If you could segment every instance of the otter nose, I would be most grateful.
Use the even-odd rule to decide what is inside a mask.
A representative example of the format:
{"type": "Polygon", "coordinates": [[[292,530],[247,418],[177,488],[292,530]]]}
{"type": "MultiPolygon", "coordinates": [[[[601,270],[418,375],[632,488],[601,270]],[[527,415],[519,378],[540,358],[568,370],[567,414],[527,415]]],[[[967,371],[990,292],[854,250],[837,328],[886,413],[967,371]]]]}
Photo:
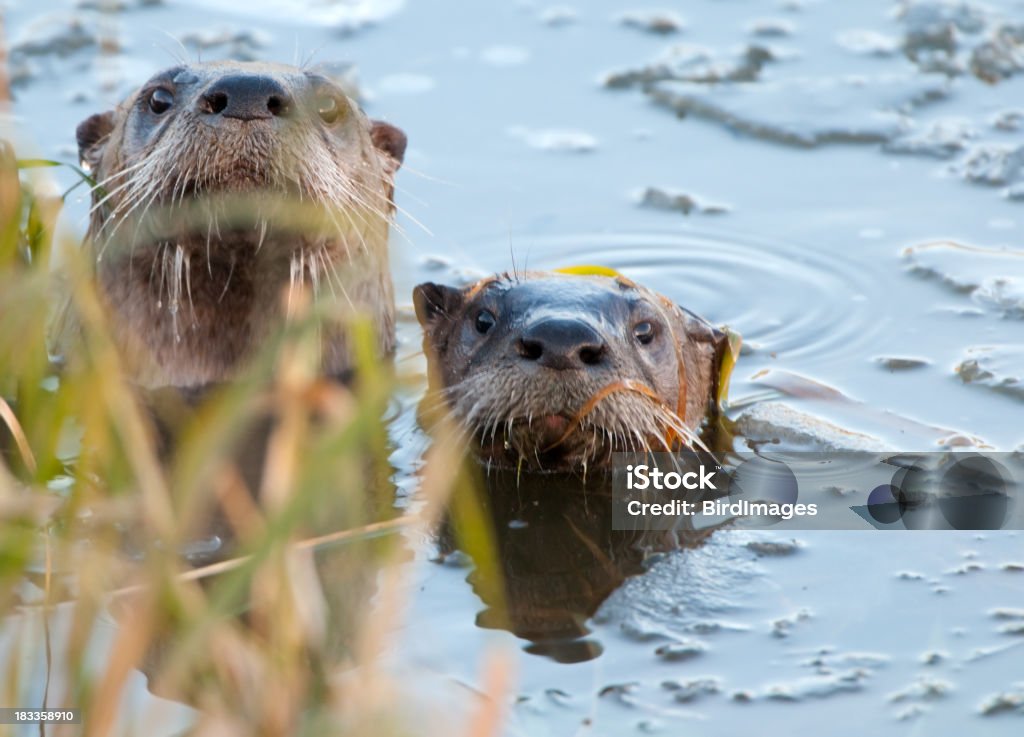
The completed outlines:
{"type": "Polygon", "coordinates": [[[535,362],[546,367],[559,370],[570,369],[582,369],[602,364],[605,360],[608,346],[595,329],[583,321],[571,319],[547,319],[529,325],[521,334],[516,344],[518,354],[525,360],[535,362]]]}
{"type": "Polygon", "coordinates": [[[197,109],[199,113],[243,120],[265,119],[287,116],[292,106],[292,100],[282,85],[273,78],[259,75],[236,74],[222,77],[214,82],[210,86],[200,97],[197,103],[197,109]]]}

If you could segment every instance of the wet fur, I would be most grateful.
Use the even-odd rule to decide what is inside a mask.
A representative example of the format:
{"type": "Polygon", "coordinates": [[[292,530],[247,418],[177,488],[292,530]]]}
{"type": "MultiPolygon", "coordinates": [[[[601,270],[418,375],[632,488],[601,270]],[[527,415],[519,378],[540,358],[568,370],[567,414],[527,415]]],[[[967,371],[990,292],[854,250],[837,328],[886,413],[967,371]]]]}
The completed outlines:
{"type": "MultiPolygon", "coordinates": [[[[473,438],[485,463],[505,467],[520,467],[537,471],[583,470],[608,463],[611,452],[631,450],[662,451],[699,443],[695,435],[707,414],[714,411],[719,370],[727,341],[725,334],[661,296],[627,280],[534,273],[496,276],[461,290],[434,284],[419,285],[415,295],[417,314],[425,329],[424,348],[429,361],[431,392],[426,403],[447,407],[473,438]],[[471,317],[488,289],[493,293],[533,280],[563,280],[567,291],[589,279],[644,301],[670,332],[663,363],[653,367],[642,363],[626,350],[611,350],[609,367],[596,379],[578,371],[545,371],[528,375],[518,370],[515,358],[489,356],[484,360],[462,345],[461,325],[471,317]],[[621,390],[609,393],[575,423],[556,449],[546,446],[533,422],[554,413],[578,415],[605,388],[619,380],[650,391],[621,390]]],[[[548,304],[549,309],[579,310],[578,303],[567,297],[564,305],[548,304]]],[[[631,326],[617,325],[628,334],[631,326]]],[[[619,339],[609,333],[605,336],[611,341],[619,339]]]]}
{"type": "MultiPolygon", "coordinates": [[[[343,375],[351,366],[342,323],[356,312],[368,315],[377,329],[381,355],[391,355],[394,347],[394,298],[388,267],[387,240],[393,213],[393,179],[404,155],[405,137],[397,128],[368,120],[354,103],[338,94],[345,115],[332,131],[301,109],[285,123],[226,120],[217,127],[206,125],[191,106],[183,104],[147,138],[145,100],[150,91],[174,75],[155,78],[112,111],[90,117],[77,130],[81,160],[97,178],[86,246],[96,261],[96,275],[134,380],[146,386],[193,386],[229,380],[283,320],[297,288],[335,303],[337,318],[322,327],[321,358],[324,374],[343,375]]],[[[219,75],[241,71],[271,76],[293,86],[306,84],[301,70],[277,65],[223,62],[185,68],[207,85],[219,75]]],[[[79,330],[72,315],[66,317],[57,342],[65,351],[79,330]]]]}

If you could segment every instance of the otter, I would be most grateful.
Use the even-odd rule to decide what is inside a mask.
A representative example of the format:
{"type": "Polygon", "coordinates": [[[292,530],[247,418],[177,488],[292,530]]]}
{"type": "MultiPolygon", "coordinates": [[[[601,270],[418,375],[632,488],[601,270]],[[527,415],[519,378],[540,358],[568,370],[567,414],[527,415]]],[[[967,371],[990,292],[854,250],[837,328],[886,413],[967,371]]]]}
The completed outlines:
{"type": "MultiPolygon", "coordinates": [[[[389,272],[387,241],[394,210],[394,177],[403,160],[407,138],[397,127],[369,119],[334,81],[314,71],[261,62],[207,62],[174,67],[156,74],[113,110],[89,117],[76,128],[80,160],[95,179],[86,245],[96,264],[96,278],[132,379],[143,387],[198,387],[228,382],[288,315],[290,298],[302,290],[327,314],[319,329],[321,368],[325,376],[344,377],[352,367],[343,324],[356,313],[368,315],[376,329],[380,356],[394,353],[394,296],[389,272]]],[[[79,331],[68,309],[55,341],[63,353],[79,331]]]]}
{"type": "Polygon", "coordinates": [[[473,436],[480,459],[493,466],[544,472],[577,472],[608,465],[613,451],[663,451],[702,445],[697,434],[706,416],[717,411],[721,383],[735,357],[729,335],[668,299],[620,275],[609,276],[530,273],[494,275],[462,289],[428,282],[414,288],[414,306],[424,332],[423,346],[428,359],[429,387],[427,409],[441,401],[473,436]]]}

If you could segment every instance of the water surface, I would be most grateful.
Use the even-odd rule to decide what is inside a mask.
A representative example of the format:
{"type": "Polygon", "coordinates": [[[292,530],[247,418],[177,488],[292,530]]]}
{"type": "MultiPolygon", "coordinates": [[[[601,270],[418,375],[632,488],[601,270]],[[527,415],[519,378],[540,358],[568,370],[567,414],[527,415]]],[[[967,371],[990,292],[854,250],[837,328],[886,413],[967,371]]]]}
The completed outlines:
{"type": "MultiPolygon", "coordinates": [[[[632,4],[605,0],[555,7],[540,3],[375,2],[283,4],[210,2],[125,3],[124,10],[99,15],[88,2],[9,3],[6,14],[21,76],[15,86],[21,138],[45,156],[74,160],[74,126],[183,53],[174,38],[202,43],[202,58],[233,56],[354,63],[367,111],[404,127],[411,143],[398,184],[400,233],[394,237],[393,270],[405,318],[401,323],[402,366],[420,367],[419,334],[409,306],[412,285],[424,279],[457,281],[513,267],[548,268],[588,262],[611,266],[744,335],[749,347],[733,376],[733,399],[764,397],[761,371],[792,372],[839,389],[865,409],[852,414],[826,402],[786,400],[803,411],[875,434],[896,451],[938,447],[923,425],[976,438],[1008,451],[1024,443],[1021,393],[991,390],[1022,378],[1021,227],[1018,152],[1024,76],[1012,68],[994,85],[970,72],[975,52],[1006,22],[1023,16],[1021,3],[691,1],[679,4],[683,30],[661,35],[619,21],[632,4]],[[699,78],[740,72],[751,43],[772,55],[745,87],[708,85],[699,78]],[[949,282],[964,270],[957,251],[906,251],[934,241],[952,241],[998,255],[969,261],[974,288],[949,282]],[[648,95],[639,84],[611,90],[603,85],[609,73],[649,74],[659,63],[675,70],[648,95]],[[995,373],[995,381],[969,381],[958,367],[980,357],[995,373]],[[913,423],[872,423],[872,414],[887,411],[913,423]],[[942,29],[956,26],[954,49],[941,48],[942,29]]],[[[685,550],[631,552],[594,590],[569,641],[590,643],[566,655],[491,626],[465,568],[434,563],[436,541],[412,540],[418,554],[410,569],[411,613],[391,659],[419,690],[477,685],[482,654],[494,643],[514,650],[518,677],[509,734],[734,734],[755,724],[766,734],[828,731],[833,734],[1017,734],[1020,715],[987,708],[1001,694],[1021,700],[1021,636],[1008,634],[999,610],[1024,606],[1024,547],[1019,533],[800,533],[788,556],[763,555],[759,542],[787,542],[792,535],[732,531],[685,550]]],[[[393,427],[401,504],[414,503],[416,463],[426,442],[413,419],[414,391],[393,427]]],[[[74,201],[64,219],[68,228],[83,231],[84,201],[74,201]]],[[[576,587],[573,568],[534,571],[546,586],[559,574],[576,587]]],[[[532,534],[517,515],[503,536],[513,543],[532,534]]]]}

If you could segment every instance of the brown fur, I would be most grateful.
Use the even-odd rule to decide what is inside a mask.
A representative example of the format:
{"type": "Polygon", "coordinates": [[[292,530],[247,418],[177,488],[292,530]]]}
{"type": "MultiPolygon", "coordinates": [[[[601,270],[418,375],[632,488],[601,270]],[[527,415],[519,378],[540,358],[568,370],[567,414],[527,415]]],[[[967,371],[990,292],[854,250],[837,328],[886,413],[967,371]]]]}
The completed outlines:
{"type": "Polygon", "coordinates": [[[523,466],[535,470],[578,470],[608,462],[610,452],[628,450],[668,450],[693,443],[704,418],[715,409],[719,371],[728,340],[722,332],[667,299],[626,279],[537,273],[489,278],[463,289],[427,283],[415,289],[416,312],[425,331],[424,340],[434,398],[441,398],[475,437],[484,460],[500,466],[523,466]],[[555,370],[522,357],[520,332],[537,314],[539,319],[564,318],[582,321],[602,337],[605,352],[593,366],[571,365],[555,370]],[[494,332],[482,336],[473,330],[475,317],[485,309],[496,316],[494,332]],[[641,346],[632,332],[640,321],[654,324],[655,338],[641,346]]]}
{"type": "MultiPolygon", "coordinates": [[[[76,129],[81,161],[97,178],[86,246],[96,262],[97,278],[132,377],[144,386],[197,386],[229,380],[286,319],[291,299],[303,290],[327,305],[327,319],[321,328],[321,361],[324,374],[342,376],[352,367],[343,324],[357,313],[368,315],[377,329],[381,356],[391,355],[394,347],[394,298],[388,267],[387,240],[393,209],[394,176],[405,152],[405,136],[395,127],[370,120],[329,80],[292,67],[259,63],[213,62],[178,68],[157,75],[112,111],[91,116],[76,129]],[[282,89],[288,114],[267,113],[247,118],[212,113],[208,92],[231,75],[255,76],[282,89]],[[158,114],[149,102],[156,92],[174,97],[170,109],[158,114]],[[336,106],[337,117],[329,121],[319,112],[327,102],[336,106]]],[[[79,331],[71,314],[57,339],[66,351],[79,331]]]]}

